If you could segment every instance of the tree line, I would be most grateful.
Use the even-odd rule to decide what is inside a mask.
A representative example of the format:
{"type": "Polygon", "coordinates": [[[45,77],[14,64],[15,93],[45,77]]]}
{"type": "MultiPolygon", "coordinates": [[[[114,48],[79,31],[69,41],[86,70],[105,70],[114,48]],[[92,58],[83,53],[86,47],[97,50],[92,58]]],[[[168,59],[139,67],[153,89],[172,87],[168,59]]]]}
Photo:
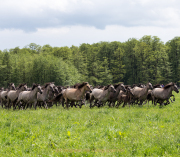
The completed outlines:
{"type": "Polygon", "coordinates": [[[17,85],[21,83],[26,83],[30,86],[34,83],[38,83],[43,84],[47,82],[54,82],[58,85],[71,85],[79,82],[86,81],[95,86],[99,84],[104,85],[115,83],[124,82],[124,84],[145,83],[149,81],[153,84],[161,83],[165,84],[172,81],[180,84],[180,37],[176,37],[164,44],[161,39],[155,36],[144,36],[139,40],[132,38],[125,42],[120,42],[116,41],[112,42],[100,42],[92,44],[84,43],[79,46],[63,47],[53,47],[47,44],[47,45],[42,46],[32,43],[21,49],[17,47],[8,50],[0,51],[0,86],[7,87],[8,83],[13,82],[17,85]]]}

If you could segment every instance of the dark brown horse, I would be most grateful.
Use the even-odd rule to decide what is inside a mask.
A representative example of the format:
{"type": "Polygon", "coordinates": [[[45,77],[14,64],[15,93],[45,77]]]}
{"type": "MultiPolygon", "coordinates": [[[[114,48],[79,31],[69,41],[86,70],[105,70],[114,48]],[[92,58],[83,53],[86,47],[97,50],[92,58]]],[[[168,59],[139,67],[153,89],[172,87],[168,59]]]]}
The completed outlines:
{"type": "Polygon", "coordinates": [[[124,92],[126,92],[126,88],[125,88],[124,84],[120,83],[122,84],[115,84],[114,87],[116,90],[116,92],[110,92],[109,99],[108,98],[109,103],[109,107],[112,106],[114,106],[115,103],[118,99],[118,97],[120,90],[124,92]]]}

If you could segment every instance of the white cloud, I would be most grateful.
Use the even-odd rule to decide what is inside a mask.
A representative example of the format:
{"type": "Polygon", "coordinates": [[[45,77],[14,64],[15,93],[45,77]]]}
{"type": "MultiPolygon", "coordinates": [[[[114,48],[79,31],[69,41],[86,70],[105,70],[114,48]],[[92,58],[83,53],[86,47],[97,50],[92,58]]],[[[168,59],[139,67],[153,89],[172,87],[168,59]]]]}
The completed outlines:
{"type": "Polygon", "coordinates": [[[106,42],[117,41],[124,42],[128,40],[130,38],[134,38],[139,39],[146,35],[158,36],[163,42],[168,42],[166,41],[170,40],[179,34],[180,34],[180,30],[177,28],[172,28],[150,27],[144,27],[146,26],[138,27],[126,27],[115,25],[109,25],[103,30],[98,29],[94,27],[72,26],[68,27],[56,28],[47,28],[43,29],[41,28],[36,31],[37,32],[29,33],[25,32],[21,30],[6,30],[0,31],[0,37],[1,35],[0,42],[1,43],[0,48],[2,50],[6,49],[14,48],[18,46],[21,48],[31,43],[35,43],[42,46],[46,44],[48,44],[54,47],[69,46],[69,47],[73,45],[78,46],[83,43],[87,43],[91,44],[96,43],[102,41],[108,41],[106,42]]]}
{"type": "Polygon", "coordinates": [[[92,26],[103,29],[108,25],[136,26],[175,26],[173,25],[180,26],[180,13],[179,9],[180,5],[180,2],[176,0],[172,1],[162,0],[114,0],[111,1],[107,0],[101,1],[103,0],[50,0],[28,0],[24,1],[20,0],[7,0],[2,2],[0,6],[0,29],[10,29],[8,28],[22,29],[26,31],[34,31],[38,28],[59,27],[70,25],[73,26],[75,25],[92,26]]]}
{"type": "Polygon", "coordinates": [[[180,1],[176,0],[110,0],[65,0],[5,0],[0,0],[1,3],[0,8],[0,49],[11,48],[18,46],[22,47],[32,42],[40,45],[49,44],[53,46],[65,46],[78,45],[82,43],[90,43],[102,41],[125,41],[133,37],[140,38],[144,35],[152,35],[157,36],[166,42],[176,36],[180,35],[179,29],[180,25],[180,1]]]}

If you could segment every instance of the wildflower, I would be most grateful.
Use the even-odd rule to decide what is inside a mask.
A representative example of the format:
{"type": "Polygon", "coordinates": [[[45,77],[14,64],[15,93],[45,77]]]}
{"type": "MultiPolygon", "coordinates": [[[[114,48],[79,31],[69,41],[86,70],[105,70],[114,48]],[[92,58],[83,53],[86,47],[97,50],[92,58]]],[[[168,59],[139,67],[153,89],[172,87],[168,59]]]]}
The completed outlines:
{"type": "Polygon", "coordinates": [[[122,134],[119,130],[119,134],[121,137],[122,134]]]}
{"type": "Polygon", "coordinates": [[[69,130],[67,133],[67,134],[69,137],[71,133],[70,132],[69,130]]]}

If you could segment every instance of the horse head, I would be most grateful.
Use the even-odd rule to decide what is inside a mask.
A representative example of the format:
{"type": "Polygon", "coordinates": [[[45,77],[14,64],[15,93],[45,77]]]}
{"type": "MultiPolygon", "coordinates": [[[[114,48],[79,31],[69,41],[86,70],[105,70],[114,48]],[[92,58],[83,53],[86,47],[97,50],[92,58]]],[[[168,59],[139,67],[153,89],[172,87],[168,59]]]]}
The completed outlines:
{"type": "Polygon", "coordinates": [[[9,86],[10,89],[12,90],[16,90],[14,83],[10,83],[9,86]]]}
{"type": "Polygon", "coordinates": [[[78,89],[85,88],[83,89],[87,92],[88,90],[91,94],[92,91],[88,82],[83,82],[83,83],[78,85],[77,87],[78,89]]]}
{"type": "Polygon", "coordinates": [[[153,89],[153,87],[151,83],[149,81],[147,84],[148,89],[153,89]]]}
{"type": "Polygon", "coordinates": [[[42,94],[42,90],[40,85],[38,83],[37,89],[38,87],[38,91],[41,95],[42,94]]]}
{"type": "Polygon", "coordinates": [[[125,88],[124,84],[120,84],[121,86],[121,90],[124,92],[126,92],[126,88],[125,88]]]}
{"type": "Polygon", "coordinates": [[[173,90],[177,93],[179,93],[179,90],[176,84],[174,82],[173,85],[173,90]]]}
{"type": "Polygon", "coordinates": [[[116,93],[116,90],[113,85],[112,86],[111,84],[107,86],[103,89],[105,90],[109,90],[107,91],[112,92],[116,93]]]}
{"type": "Polygon", "coordinates": [[[27,84],[26,83],[24,84],[20,84],[18,87],[18,89],[22,89],[22,91],[27,91],[27,84]]]}
{"type": "Polygon", "coordinates": [[[59,92],[57,87],[55,85],[54,87],[54,92],[58,94],[59,92]]]}
{"type": "Polygon", "coordinates": [[[33,82],[32,91],[36,89],[37,89],[37,91],[41,94],[42,94],[42,90],[40,84],[34,84],[33,82]]]}
{"type": "Polygon", "coordinates": [[[91,88],[88,82],[84,82],[86,83],[86,87],[85,87],[87,92],[88,90],[91,94],[92,92],[91,88]]]}
{"type": "Polygon", "coordinates": [[[50,83],[49,86],[51,91],[54,93],[55,91],[54,87],[55,87],[54,83],[50,83]]]}

